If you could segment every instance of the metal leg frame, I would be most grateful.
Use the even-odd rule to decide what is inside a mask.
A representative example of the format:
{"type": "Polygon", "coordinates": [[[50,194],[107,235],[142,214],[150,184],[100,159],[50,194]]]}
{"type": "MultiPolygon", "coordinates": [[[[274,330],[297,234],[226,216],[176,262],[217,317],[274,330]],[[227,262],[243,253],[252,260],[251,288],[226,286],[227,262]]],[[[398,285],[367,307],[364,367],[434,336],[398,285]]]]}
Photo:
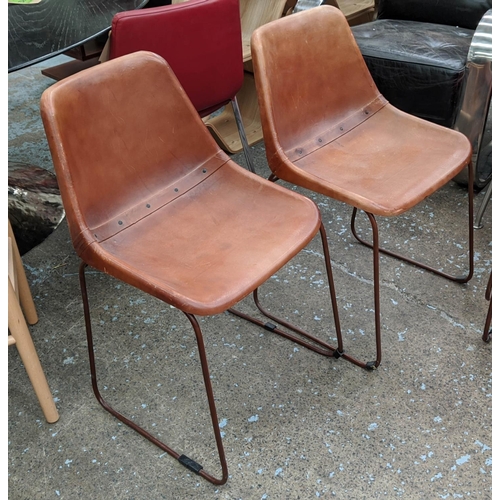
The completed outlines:
{"type": "Polygon", "coordinates": [[[82,262],[79,270],[80,281],[84,310],[89,356],[93,391],[100,404],[110,413],[144,437],[176,459],[187,468],[215,485],[225,484],[228,478],[228,470],[218,420],[213,392],[210,380],[209,371],[201,329],[194,315],[185,313],[195,332],[201,363],[205,387],[210,410],[212,424],[218,451],[220,464],[222,469],[222,478],[219,479],[207,473],[200,464],[183,454],[179,454],[132,421],[115,410],[104,400],[98,388],[96,370],[89,304],[85,276],[86,263],[82,262]]]}
{"type": "MultiPolygon", "coordinates": [[[[463,276],[454,276],[400,254],[383,248],[379,248],[380,252],[404,261],[453,281],[460,283],[466,283],[472,278],[474,270],[474,254],[473,250],[474,234],[474,216],[473,201],[474,197],[473,184],[473,178],[474,172],[472,164],[468,164],[469,174],[468,196],[469,204],[469,223],[468,227],[469,245],[469,269],[467,274],[463,276]]],[[[371,244],[360,237],[355,230],[355,222],[357,211],[354,207],[351,220],[351,229],[353,234],[358,241],[364,245],[373,249],[375,244],[371,244]]],[[[365,212],[370,218],[374,232],[378,233],[377,226],[373,215],[365,212]]]]}
{"type": "Polygon", "coordinates": [[[228,311],[237,316],[261,327],[268,331],[275,333],[315,352],[327,357],[343,358],[358,366],[368,369],[373,369],[380,364],[380,346],[378,341],[377,346],[377,361],[364,362],[346,354],[343,350],[343,343],[338,312],[337,304],[330,258],[327,238],[323,224],[321,224],[320,231],[329,285],[330,297],[333,313],[335,326],[337,334],[337,348],[286,321],[275,316],[268,312],[261,304],[258,297],[258,288],[253,293],[253,298],[256,306],[263,315],[294,333],[290,333],[279,328],[274,324],[269,322],[265,322],[241,312],[233,308],[228,311]]]}
{"type": "Polygon", "coordinates": [[[394,257],[441,276],[453,281],[460,283],[466,283],[472,278],[474,269],[474,256],[473,247],[474,230],[473,223],[474,219],[473,208],[473,169],[472,164],[469,164],[469,178],[468,191],[469,209],[468,213],[469,219],[469,227],[468,231],[469,241],[469,270],[467,274],[463,276],[454,276],[392,251],[385,249],[379,247],[379,235],[378,226],[374,215],[368,212],[364,212],[368,217],[371,224],[373,237],[373,242],[369,243],[361,238],[356,231],[355,223],[357,212],[357,208],[353,208],[351,220],[351,230],[355,238],[362,244],[373,250],[374,288],[375,322],[375,330],[378,354],[376,364],[377,367],[380,361],[381,337],[380,292],[379,259],[381,253],[394,257]]]}
{"type": "Polygon", "coordinates": [[[483,226],[482,222],[482,218],[486,210],[488,204],[492,195],[492,181],[490,181],[488,185],[484,196],[481,204],[476,215],[474,226],[475,229],[481,229],[483,226]]]}
{"type": "Polygon", "coordinates": [[[249,169],[252,173],[256,173],[254,165],[253,158],[247,139],[239,107],[236,96],[231,100],[231,102],[238,130],[242,144],[245,156],[249,169]]]}

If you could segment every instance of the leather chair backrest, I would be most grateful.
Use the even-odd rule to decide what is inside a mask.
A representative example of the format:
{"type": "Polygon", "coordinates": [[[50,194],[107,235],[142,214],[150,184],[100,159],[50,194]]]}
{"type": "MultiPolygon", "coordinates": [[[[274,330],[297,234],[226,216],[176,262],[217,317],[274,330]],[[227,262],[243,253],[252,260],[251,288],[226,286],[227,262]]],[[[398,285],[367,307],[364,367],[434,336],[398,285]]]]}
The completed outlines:
{"type": "Polygon", "coordinates": [[[377,104],[380,94],[368,70],[348,24],[340,10],[331,6],[319,6],[300,13],[288,16],[260,27],[252,36],[252,47],[254,72],[258,86],[258,95],[269,167],[275,172],[275,167],[281,165],[284,152],[294,149],[299,145],[314,143],[315,138],[340,134],[363,116],[365,108],[377,104]]]}
{"type": "Polygon", "coordinates": [[[406,20],[456,26],[469,29],[475,29],[485,12],[492,8],[492,0],[379,0],[377,19],[391,19],[406,20]]]}
{"type": "Polygon", "coordinates": [[[61,80],[44,91],[41,100],[41,113],[75,250],[80,257],[88,246],[105,238],[110,228],[116,230],[123,224],[130,224],[162,206],[147,206],[152,198],[163,204],[182,193],[183,181],[203,165],[209,170],[213,162],[226,161],[227,157],[221,152],[165,60],[153,53],[138,52],[127,57],[116,59],[61,80]]]}
{"type": "Polygon", "coordinates": [[[176,75],[200,115],[205,116],[219,108],[233,98],[242,86],[244,74],[239,0],[190,0],[186,2],[166,6],[122,12],[115,15],[112,22],[110,56],[113,58],[140,50],[155,52],[166,60],[176,75]]]}

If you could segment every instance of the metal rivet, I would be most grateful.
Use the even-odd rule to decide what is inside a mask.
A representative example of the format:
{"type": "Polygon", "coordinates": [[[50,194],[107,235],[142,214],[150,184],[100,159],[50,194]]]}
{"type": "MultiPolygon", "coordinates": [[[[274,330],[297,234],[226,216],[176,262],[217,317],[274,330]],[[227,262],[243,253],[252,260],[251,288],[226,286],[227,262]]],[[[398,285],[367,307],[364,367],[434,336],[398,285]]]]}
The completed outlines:
{"type": "Polygon", "coordinates": [[[340,127],[340,131],[343,131],[345,129],[342,127],[340,127]]]}
{"type": "Polygon", "coordinates": [[[119,225],[123,225],[123,223],[120,219],[118,222],[119,225]]]}
{"type": "Polygon", "coordinates": [[[208,171],[205,169],[203,169],[202,172],[205,173],[208,171]]]}
{"type": "Polygon", "coordinates": [[[174,191],[177,192],[180,190],[177,188],[175,188],[174,191]]]}
{"type": "Polygon", "coordinates": [[[323,142],[321,138],[319,138],[318,141],[320,143],[322,143],[323,142]]]}
{"type": "Polygon", "coordinates": [[[296,152],[299,154],[302,154],[303,153],[303,149],[302,148],[298,148],[297,150],[296,148],[296,152]]]}
{"type": "Polygon", "coordinates": [[[365,114],[369,114],[369,111],[367,110],[365,110],[365,114]]]}
{"type": "Polygon", "coordinates": [[[152,206],[150,204],[146,204],[146,207],[149,208],[152,206]]]}

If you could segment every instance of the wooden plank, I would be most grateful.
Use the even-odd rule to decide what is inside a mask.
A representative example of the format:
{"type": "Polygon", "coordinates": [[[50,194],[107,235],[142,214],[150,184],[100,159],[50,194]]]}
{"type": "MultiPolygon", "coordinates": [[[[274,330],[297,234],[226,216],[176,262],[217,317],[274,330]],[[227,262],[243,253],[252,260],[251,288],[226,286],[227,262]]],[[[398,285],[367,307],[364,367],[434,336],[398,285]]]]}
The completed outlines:
{"type": "MultiPolygon", "coordinates": [[[[260,113],[253,74],[245,71],[243,88],[238,92],[237,98],[249,146],[256,143],[263,139],[262,127],[260,120],[260,113]]],[[[231,104],[229,104],[224,107],[222,112],[218,115],[205,118],[204,120],[210,132],[221,148],[230,153],[237,153],[243,149],[231,104]]]]}
{"type": "Polygon", "coordinates": [[[244,62],[251,60],[250,39],[252,34],[255,29],[269,22],[277,19],[281,17],[285,7],[287,0],[276,0],[272,1],[266,0],[240,0],[240,13],[242,34],[243,58],[244,62]]]}
{"type": "Polygon", "coordinates": [[[352,26],[372,21],[374,19],[375,11],[375,0],[337,0],[340,9],[344,14],[350,25],[352,26]]]}
{"type": "MultiPolygon", "coordinates": [[[[237,97],[249,145],[259,142],[263,137],[257,96],[253,78],[250,45],[250,36],[256,28],[282,16],[284,12],[289,14],[296,2],[288,0],[281,0],[274,2],[266,0],[240,0],[240,12],[242,27],[243,59],[246,73],[243,87],[238,94],[237,97]]],[[[229,153],[236,153],[243,150],[231,104],[227,104],[220,114],[211,116],[204,119],[207,126],[220,147],[229,153]]],[[[375,0],[332,0],[331,5],[337,4],[342,11],[351,26],[372,20],[375,12],[375,0]]],[[[186,0],[175,0],[181,2],[186,0]]]]}
{"type": "Polygon", "coordinates": [[[41,70],[41,73],[45,76],[53,79],[59,81],[67,77],[79,72],[83,70],[99,64],[99,60],[98,56],[93,58],[82,61],[77,59],[41,70]]]}

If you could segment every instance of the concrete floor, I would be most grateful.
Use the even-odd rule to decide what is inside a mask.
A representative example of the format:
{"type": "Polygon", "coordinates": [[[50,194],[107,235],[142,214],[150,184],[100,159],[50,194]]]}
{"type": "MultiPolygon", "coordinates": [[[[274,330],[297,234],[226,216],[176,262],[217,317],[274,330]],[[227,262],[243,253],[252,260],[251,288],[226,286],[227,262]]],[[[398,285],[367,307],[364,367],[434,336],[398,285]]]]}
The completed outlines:
{"type": "MultiPolygon", "coordinates": [[[[51,236],[23,257],[40,319],[31,332],[61,416],[58,422],[50,425],[45,422],[15,347],[8,350],[8,493],[11,500],[60,499],[311,499],[315,498],[366,499],[391,498],[421,499],[492,498],[492,345],[481,340],[488,305],[484,295],[492,264],[492,215],[490,203],[484,217],[484,228],[475,232],[475,277],[466,285],[459,285],[384,256],[381,261],[383,360],[379,368],[371,373],[340,359],[325,358],[227,314],[201,319],[230,476],[225,486],[214,486],[182,467],[178,462],[116,420],[100,406],[92,393],[78,275],[79,262],[72,248],[65,220],[51,236]]],[[[219,474],[194,336],[184,316],[172,308],[96,271],[88,276],[101,390],[110,402],[173,447],[203,464],[207,471],[219,474]]],[[[374,356],[371,253],[355,242],[349,230],[350,210],[341,203],[300,190],[318,203],[328,234],[346,352],[371,360],[374,356]]],[[[397,220],[380,220],[382,241],[454,271],[466,264],[466,190],[452,182],[440,192],[397,220]]],[[[264,304],[335,344],[320,242],[316,240],[261,288],[264,304]]],[[[38,97],[53,82],[40,74],[40,64],[9,76],[9,160],[29,162],[51,170],[52,166],[38,112],[38,97]]],[[[262,143],[252,146],[260,176],[269,175],[262,143]]],[[[242,154],[233,157],[244,166],[242,154]]],[[[476,195],[477,207],[485,194],[476,195]]],[[[247,299],[241,308],[251,310],[247,299]]]]}

